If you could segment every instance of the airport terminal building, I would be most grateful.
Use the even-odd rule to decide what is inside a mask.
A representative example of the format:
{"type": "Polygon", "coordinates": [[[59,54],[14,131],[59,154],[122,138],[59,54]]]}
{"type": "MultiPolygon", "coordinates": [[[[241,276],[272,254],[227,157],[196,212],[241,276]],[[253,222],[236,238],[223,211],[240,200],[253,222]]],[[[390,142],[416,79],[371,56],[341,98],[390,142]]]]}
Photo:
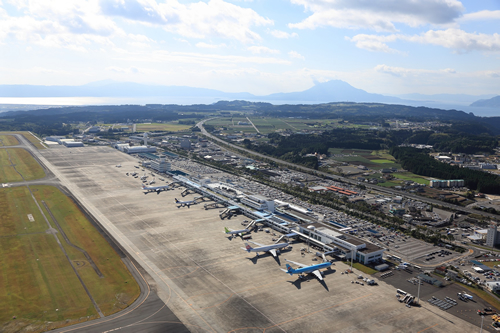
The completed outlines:
{"type": "Polygon", "coordinates": [[[329,246],[338,250],[345,258],[350,260],[353,249],[355,253],[355,260],[365,265],[378,262],[381,260],[385,249],[376,245],[353,236],[341,232],[334,228],[322,223],[317,222],[306,225],[299,225],[300,232],[329,246]]]}

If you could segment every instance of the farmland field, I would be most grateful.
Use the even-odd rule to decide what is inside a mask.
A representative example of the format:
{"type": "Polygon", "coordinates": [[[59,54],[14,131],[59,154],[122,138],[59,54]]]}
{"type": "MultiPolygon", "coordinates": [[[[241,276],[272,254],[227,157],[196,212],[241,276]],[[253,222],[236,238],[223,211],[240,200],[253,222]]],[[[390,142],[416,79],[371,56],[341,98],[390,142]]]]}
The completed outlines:
{"type": "MultiPolygon", "coordinates": [[[[46,232],[48,225],[26,186],[0,189],[0,231],[3,237],[0,243],[0,255],[2,262],[0,273],[0,331],[19,331],[23,327],[30,325],[31,331],[36,332],[75,323],[79,321],[98,318],[96,311],[68,261],[52,234],[46,232]],[[16,315],[16,321],[11,319],[16,315]]],[[[103,274],[105,278],[99,278],[82,253],[66,244],[60,234],[56,234],[104,315],[108,315],[121,309],[131,303],[139,295],[139,288],[117,254],[79,210],[72,200],[67,197],[55,187],[47,186],[32,186],[31,188],[38,202],[42,199],[46,202],[70,240],[78,246],[86,250],[103,274]]],[[[47,212],[43,209],[45,215],[55,229],[54,224],[47,212]]]]}
{"type": "Polygon", "coordinates": [[[19,143],[17,139],[14,136],[10,135],[0,135],[0,146],[11,146],[18,145],[19,143]]]}
{"type": "Polygon", "coordinates": [[[35,159],[31,156],[29,152],[21,148],[14,148],[10,149],[0,149],[0,182],[6,183],[7,182],[18,182],[23,180],[32,180],[42,178],[45,176],[45,172],[35,159]],[[15,168],[11,165],[14,164],[15,168]]]}
{"type": "Polygon", "coordinates": [[[149,124],[144,123],[140,124],[136,124],[136,130],[139,131],[169,131],[174,132],[186,130],[192,127],[191,125],[186,125],[170,123],[151,123],[149,124]]]}

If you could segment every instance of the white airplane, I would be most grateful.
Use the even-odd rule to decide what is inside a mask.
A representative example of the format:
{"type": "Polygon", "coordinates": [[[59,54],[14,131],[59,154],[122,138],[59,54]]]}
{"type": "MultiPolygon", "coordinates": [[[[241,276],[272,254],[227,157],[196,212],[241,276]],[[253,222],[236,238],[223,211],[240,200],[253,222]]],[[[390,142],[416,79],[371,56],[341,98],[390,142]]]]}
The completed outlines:
{"type": "Polygon", "coordinates": [[[191,205],[195,205],[196,204],[195,200],[187,201],[179,201],[176,197],[175,199],[175,203],[179,205],[179,206],[176,207],[179,208],[187,206],[189,209],[191,205]]]}
{"type": "Polygon", "coordinates": [[[332,264],[333,263],[327,261],[319,264],[311,265],[305,265],[300,263],[285,259],[286,261],[294,264],[300,267],[296,269],[294,269],[288,264],[286,264],[287,269],[280,269],[283,271],[291,275],[296,274],[300,274],[304,273],[307,274],[311,274],[315,275],[320,281],[324,280],[321,272],[320,269],[325,268],[329,268],[332,264]]]}
{"type": "Polygon", "coordinates": [[[231,238],[238,236],[242,237],[244,233],[250,232],[250,230],[249,229],[233,230],[226,227],[224,229],[224,233],[231,236],[231,238]]]}
{"type": "Polygon", "coordinates": [[[155,192],[158,194],[162,191],[170,190],[168,185],[158,186],[145,186],[143,183],[142,188],[144,190],[145,190],[144,194],[150,193],[151,192],[155,192]]]}
{"type": "Polygon", "coordinates": [[[264,245],[254,242],[248,241],[254,244],[260,246],[256,248],[252,248],[248,243],[245,243],[246,248],[241,248],[249,253],[252,252],[256,252],[258,257],[259,256],[259,252],[267,252],[271,253],[274,257],[277,257],[278,251],[276,251],[289,246],[289,243],[281,243],[269,245],[264,245]]]}
{"type": "Polygon", "coordinates": [[[119,164],[117,165],[115,166],[119,168],[121,167],[121,164],[119,164]]]}

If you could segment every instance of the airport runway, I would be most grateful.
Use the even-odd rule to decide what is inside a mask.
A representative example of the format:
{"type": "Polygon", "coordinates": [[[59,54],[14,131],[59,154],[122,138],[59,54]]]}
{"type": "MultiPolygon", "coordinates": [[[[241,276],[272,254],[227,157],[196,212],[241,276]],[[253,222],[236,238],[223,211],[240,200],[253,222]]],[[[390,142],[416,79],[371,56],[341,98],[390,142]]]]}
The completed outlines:
{"type": "MultiPolygon", "coordinates": [[[[190,331],[187,328],[158,296],[155,290],[152,289],[147,281],[145,272],[140,273],[135,265],[125,255],[121,248],[105,235],[104,235],[119,254],[139,285],[141,290],[139,297],[128,307],[122,311],[106,317],[88,322],[85,322],[50,331],[60,333],[64,332],[81,333],[86,333],[120,331],[126,333],[145,332],[152,333],[161,332],[186,333],[190,331]]],[[[27,149],[42,166],[45,170],[46,176],[41,179],[7,184],[13,187],[35,185],[49,185],[57,187],[67,193],[68,191],[65,187],[61,187],[61,183],[39,158],[38,154],[34,154],[31,147],[20,134],[16,136],[21,144],[15,147],[27,149]]],[[[81,207],[82,211],[86,212],[85,207],[81,207]]],[[[78,201],[73,196],[73,200],[78,201]]],[[[88,218],[93,219],[89,215],[88,218]]],[[[92,221],[94,225],[96,221],[92,221]]]]}

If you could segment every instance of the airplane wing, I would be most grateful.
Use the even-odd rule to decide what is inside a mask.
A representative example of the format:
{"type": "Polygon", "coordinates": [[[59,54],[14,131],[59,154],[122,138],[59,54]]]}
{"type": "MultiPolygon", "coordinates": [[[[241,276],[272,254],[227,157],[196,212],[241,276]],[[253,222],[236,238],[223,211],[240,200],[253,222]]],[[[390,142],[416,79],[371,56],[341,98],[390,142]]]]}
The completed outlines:
{"type": "Polygon", "coordinates": [[[321,281],[323,280],[323,278],[320,271],[319,270],[316,270],[311,272],[313,274],[321,281]]]}
{"type": "Polygon", "coordinates": [[[259,246],[262,247],[265,245],[261,244],[260,244],[256,242],[251,241],[247,241],[249,242],[259,246]]]}
{"type": "Polygon", "coordinates": [[[276,250],[275,249],[271,249],[267,251],[270,252],[275,258],[277,255],[276,250]]]}
{"type": "Polygon", "coordinates": [[[307,265],[306,265],[296,262],[286,259],[285,260],[296,265],[300,267],[301,268],[309,266],[307,265]]]}

